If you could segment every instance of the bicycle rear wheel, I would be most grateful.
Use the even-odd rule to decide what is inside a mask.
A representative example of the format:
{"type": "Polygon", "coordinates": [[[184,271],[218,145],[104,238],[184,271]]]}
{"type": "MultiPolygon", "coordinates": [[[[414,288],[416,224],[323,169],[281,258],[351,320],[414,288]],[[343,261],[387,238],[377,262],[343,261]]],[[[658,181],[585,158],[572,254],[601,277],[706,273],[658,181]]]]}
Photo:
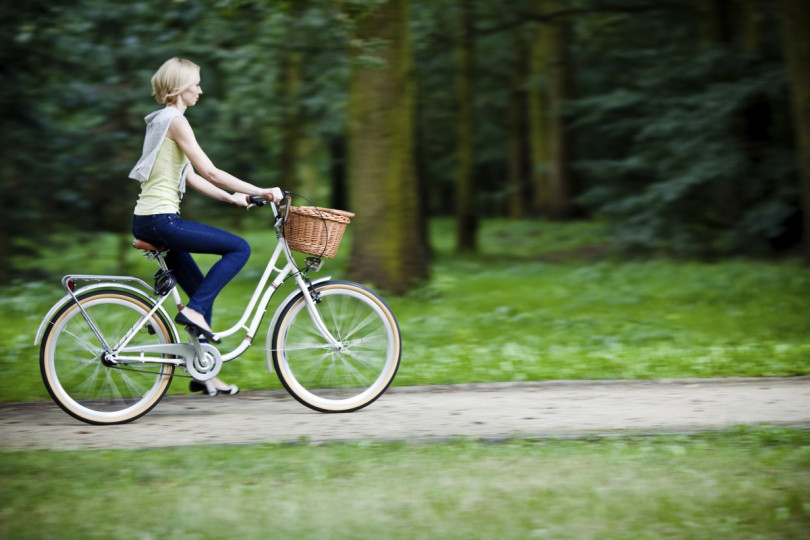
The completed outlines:
{"type": "Polygon", "coordinates": [[[268,336],[274,368],[287,391],[302,404],[320,412],[351,412],[365,407],[382,395],[391,383],[399,367],[401,352],[401,338],[398,324],[391,310],[377,294],[359,284],[341,281],[330,281],[314,285],[314,290],[321,297],[316,309],[327,329],[338,342],[338,346],[332,346],[317,328],[307,308],[303,293],[297,295],[283,307],[275,327],[268,336]]]}
{"type": "MultiPolygon", "coordinates": [[[[40,351],[40,367],[43,381],[50,395],[63,410],[75,418],[91,424],[116,424],[130,422],[145,414],[157,404],[166,392],[172,379],[175,366],[156,362],[113,364],[104,360],[102,345],[85,320],[76,302],[70,302],[58,311],[51,320],[44,335],[40,351]]],[[[115,290],[98,290],[79,296],[78,301],[94,322],[105,340],[112,348],[144,316],[148,314],[152,306],[145,300],[127,292],[115,290]]],[[[156,311],[129,345],[141,345],[171,343],[175,341],[170,324],[156,311]]]]}

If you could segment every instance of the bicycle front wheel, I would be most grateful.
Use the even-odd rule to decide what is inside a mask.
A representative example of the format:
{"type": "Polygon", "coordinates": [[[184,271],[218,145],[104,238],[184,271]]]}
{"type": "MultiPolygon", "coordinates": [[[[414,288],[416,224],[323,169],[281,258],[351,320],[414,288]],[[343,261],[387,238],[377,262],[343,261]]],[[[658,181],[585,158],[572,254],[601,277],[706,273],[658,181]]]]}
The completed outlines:
{"type": "Polygon", "coordinates": [[[331,344],[318,328],[309,312],[302,292],[283,307],[269,341],[274,367],[282,383],[289,393],[302,404],[320,412],[351,412],[367,406],[383,394],[393,380],[399,366],[401,353],[401,337],[397,322],[391,310],[377,294],[362,285],[341,281],[331,281],[314,285],[314,290],[321,300],[316,305],[317,313],[326,328],[336,340],[338,344],[331,344]]]}
{"type": "MultiPolygon", "coordinates": [[[[52,318],[44,335],[40,351],[40,367],[43,381],[50,395],[63,410],[75,418],[91,424],[116,424],[130,422],[145,414],[157,404],[166,392],[172,379],[175,365],[157,362],[111,363],[104,359],[104,348],[85,320],[77,302],[67,304],[52,318]]],[[[152,306],[145,300],[127,292],[115,290],[98,290],[79,296],[78,301],[94,323],[109,346],[114,347],[119,341],[139,320],[150,312],[152,306]]],[[[148,320],[140,332],[133,337],[130,345],[141,345],[171,343],[175,341],[169,324],[157,311],[148,320]]]]}

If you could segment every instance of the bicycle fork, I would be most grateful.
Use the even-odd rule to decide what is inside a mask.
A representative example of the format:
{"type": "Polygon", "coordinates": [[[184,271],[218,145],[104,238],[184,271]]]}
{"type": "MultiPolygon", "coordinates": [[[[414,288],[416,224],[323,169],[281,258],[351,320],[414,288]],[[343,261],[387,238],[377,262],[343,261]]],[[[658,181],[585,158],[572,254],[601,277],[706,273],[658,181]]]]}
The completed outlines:
{"type": "Polygon", "coordinates": [[[340,351],[344,349],[342,342],[335,338],[326,326],[316,306],[321,303],[320,293],[316,291],[309,278],[297,276],[295,277],[302,282],[300,288],[303,294],[309,316],[316,328],[320,333],[328,342],[328,348],[333,351],[340,351]]]}

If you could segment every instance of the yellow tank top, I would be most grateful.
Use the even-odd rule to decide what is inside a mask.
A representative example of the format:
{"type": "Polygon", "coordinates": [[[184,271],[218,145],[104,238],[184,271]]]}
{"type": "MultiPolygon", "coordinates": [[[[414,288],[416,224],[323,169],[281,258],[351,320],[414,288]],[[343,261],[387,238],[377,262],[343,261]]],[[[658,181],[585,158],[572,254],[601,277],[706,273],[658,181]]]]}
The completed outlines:
{"type": "Polygon", "coordinates": [[[142,216],[146,215],[179,213],[180,198],[179,189],[183,169],[188,161],[186,156],[175,142],[167,138],[164,138],[148,179],[141,184],[141,192],[133,214],[142,216]]]}

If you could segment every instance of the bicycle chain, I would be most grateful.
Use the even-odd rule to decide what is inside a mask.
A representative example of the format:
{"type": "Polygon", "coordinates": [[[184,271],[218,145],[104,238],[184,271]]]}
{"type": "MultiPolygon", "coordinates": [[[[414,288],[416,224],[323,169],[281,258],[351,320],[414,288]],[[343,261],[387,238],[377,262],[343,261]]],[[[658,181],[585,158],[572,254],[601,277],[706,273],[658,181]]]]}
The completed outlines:
{"type": "MultiPolygon", "coordinates": [[[[118,370],[150,374],[155,375],[159,375],[160,373],[155,372],[142,369],[138,369],[130,367],[126,367],[119,364],[114,366],[109,366],[110,369],[118,369],[118,370]]],[[[175,373],[171,376],[176,377],[193,379],[194,377],[189,374],[184,375],[175,373]]]]}

